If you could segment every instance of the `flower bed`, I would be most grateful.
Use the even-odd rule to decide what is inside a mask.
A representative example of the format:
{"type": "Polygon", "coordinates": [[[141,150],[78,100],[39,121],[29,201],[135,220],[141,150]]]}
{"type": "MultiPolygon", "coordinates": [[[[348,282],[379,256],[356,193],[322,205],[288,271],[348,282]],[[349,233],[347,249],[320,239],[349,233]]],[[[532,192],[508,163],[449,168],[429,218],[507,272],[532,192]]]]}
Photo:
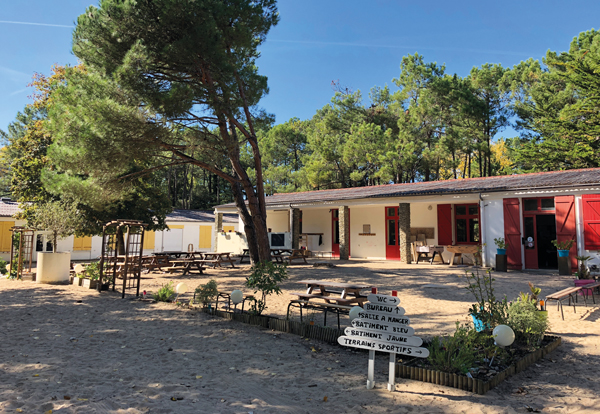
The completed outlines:
{"type": "Polygon", "coordinates": [[[426,360],[419,359],[415,358],[406,360],[401,363],[397,364],[397,377],[420,381],[461,389],[482,395],[499,384],[505,379],[522,371],[532,364],[557,348],[561,343],[561,338],[553,336],[546,336],[540,348],[532,352],[524,354],[519,358],[515,358],[512,363],[499,372],[491,369],[485,369],[483,366],[474,377],[469,377],[465,375],[453,374],[430,369],[426,360]]]}

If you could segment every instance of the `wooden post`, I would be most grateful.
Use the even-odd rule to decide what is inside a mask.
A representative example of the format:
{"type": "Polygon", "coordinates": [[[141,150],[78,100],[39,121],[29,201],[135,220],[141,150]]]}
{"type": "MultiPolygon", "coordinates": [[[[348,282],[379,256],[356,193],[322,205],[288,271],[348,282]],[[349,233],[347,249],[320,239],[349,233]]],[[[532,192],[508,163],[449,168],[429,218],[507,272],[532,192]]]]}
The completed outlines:
{"type": "Polygon", "coordinates": [[[394,353],[390,353],[389,368],[388,390],[388,391],[392,392],[395,391],[395,376],[396,358],[396,354],[394,353]]]}
{"type": "Polygon", "coordinates": [[[375,383],[374,378],[374,371],[375,355],[375,351],[373,350],[369,350],[368,371],[367,389],[371,389],[374,388],[375,383]]]}

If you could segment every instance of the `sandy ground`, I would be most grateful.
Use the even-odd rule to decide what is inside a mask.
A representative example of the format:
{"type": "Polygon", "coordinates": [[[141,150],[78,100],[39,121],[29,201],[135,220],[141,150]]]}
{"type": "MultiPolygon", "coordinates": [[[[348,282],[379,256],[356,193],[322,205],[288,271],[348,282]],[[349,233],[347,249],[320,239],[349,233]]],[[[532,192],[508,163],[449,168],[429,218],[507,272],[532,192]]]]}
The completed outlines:
{"type": "MultiPolygon", "coordinates": [[[[555,306],[550,306],[551,333],[563,336],[563,345],[544,359],[482,396],[451,388],[399,379],[394,393],[387,392],[387,354],[378,354],[375,390],[366,390],[367,354],[291,335],[220,319],[170,304],[120,298],[118,293],[102,293],[71,286],[53,286],[1,279],[0,284],[0,314],[2,318],[0,364],[0,412],[57,413],[322,413],[330,411],[340,413],[500,413],[527,412],[526,405],[543,412],[600,413],[599,341],[600,327],[598,305],[566,307],[564,322],[555,306]]],[[[282,285],[283,295],[269,297],[267,314],[284,317],[292,292],[305,289],[296,281],[308,278],[367,283],[378,287],[382,294],[396,289],[418,335],[424,338],[437,334],[453,332],[455,321],[465,321],[472,298],[465,288],[464,269],[425,264],[402,266],[398,263],[356,261],[340,262],[332,269],[298,265],[290,267],[290,279],[282,285]]],[[[184,282],[192,288],[214,277],[222,291],[242,289],[248,266],[234,269],[209,269],[204,276],[185,277],[155,272],[144,276],[141,288],[152,292],[168,281],[184,282]]],[[[513,299],[532,282],[542,288],[542,296],[572,285],[571,278],[545,273],[510,272],[496,275],[496,294],[513,299]]]]}

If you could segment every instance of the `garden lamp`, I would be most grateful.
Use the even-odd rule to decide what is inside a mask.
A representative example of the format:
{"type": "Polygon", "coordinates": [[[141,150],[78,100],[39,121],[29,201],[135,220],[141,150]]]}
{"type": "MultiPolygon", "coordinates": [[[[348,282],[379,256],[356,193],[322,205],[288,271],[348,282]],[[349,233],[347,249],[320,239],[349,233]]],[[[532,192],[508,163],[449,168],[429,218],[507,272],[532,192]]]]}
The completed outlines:
{"type": "Polygon", "coordinates": [[[354,306],[350,309],[349,314],[350,322],[355,319],[359,317],[359,312],[363,312],[363,308],[359,306],[354,306]]]}
{"type": "MultiPolygon", "coordinates": [[[[508,346],[512,345],[515,339],[515,335],[513,330],[509,326],[505,325],[499,325],[494,328],[492,333],[496,345],[501,347],[508,346]]],[[[491,367],[497,351],[497,348],[492,358],[489,365],[491,367]]]]}
{"type": "Polygon", "coordinates": [[[231,300],[234,304],[235,308],[234,311],[234,313],[237,308],[237,305],[243,301],[243,292],[240,290],[233,290],[230,296],[231,300]]]}
{"type": "Polygon", "coordinates": [[[184,283],[178,283],[175,288],[175,292],[177,293],[177,297],[175,300],[176,303],[178,298],[181,294],[182,294],[186,293],[188,290],[188,286],[184,283]]]}

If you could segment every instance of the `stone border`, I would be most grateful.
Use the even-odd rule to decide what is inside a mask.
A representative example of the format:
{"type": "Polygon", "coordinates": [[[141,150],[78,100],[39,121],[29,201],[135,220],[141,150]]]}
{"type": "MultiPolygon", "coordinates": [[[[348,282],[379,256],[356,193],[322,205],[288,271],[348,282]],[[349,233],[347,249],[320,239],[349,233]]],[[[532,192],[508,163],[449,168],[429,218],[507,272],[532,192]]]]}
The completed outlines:
{"type": "MultiPolygon", "coordinates": [[[[414,380],[456,388],[482,395],[498,385],[506,379],[520,372],[557,348],[561,343],[561,337],[546,335],[545,338],[552,339],[550,343],[539,349],[526,355],[487,381],[468,377],[464,375],[452,374],[444,372],[396,363],[396,377],[414,380]]],[[[198,308],[202,312],[229,320],[233,320],[247,324],[289,333],[338,345],[337,338],[344,335],[344,330],[330,327],[319,326],[267,316],[256,316],[243,313],[235,313],[205,308],[198,308]]]]}
{"type": "Polygon", "coordinates": [[[498,385],[505,379],[522,371],[530,365],[556,349],[561,343],[561,337],[551,336],[547,335],[544,337],[552,339],[550,343],[539,349],[526,355],[503,371],[500,372],[487,381],[471,378],[464,375],[453,374],[424,368],[410,366],[401,364],[397,364],[397,377],[414,380],[461,389],[482,395],[498,385]]]}

